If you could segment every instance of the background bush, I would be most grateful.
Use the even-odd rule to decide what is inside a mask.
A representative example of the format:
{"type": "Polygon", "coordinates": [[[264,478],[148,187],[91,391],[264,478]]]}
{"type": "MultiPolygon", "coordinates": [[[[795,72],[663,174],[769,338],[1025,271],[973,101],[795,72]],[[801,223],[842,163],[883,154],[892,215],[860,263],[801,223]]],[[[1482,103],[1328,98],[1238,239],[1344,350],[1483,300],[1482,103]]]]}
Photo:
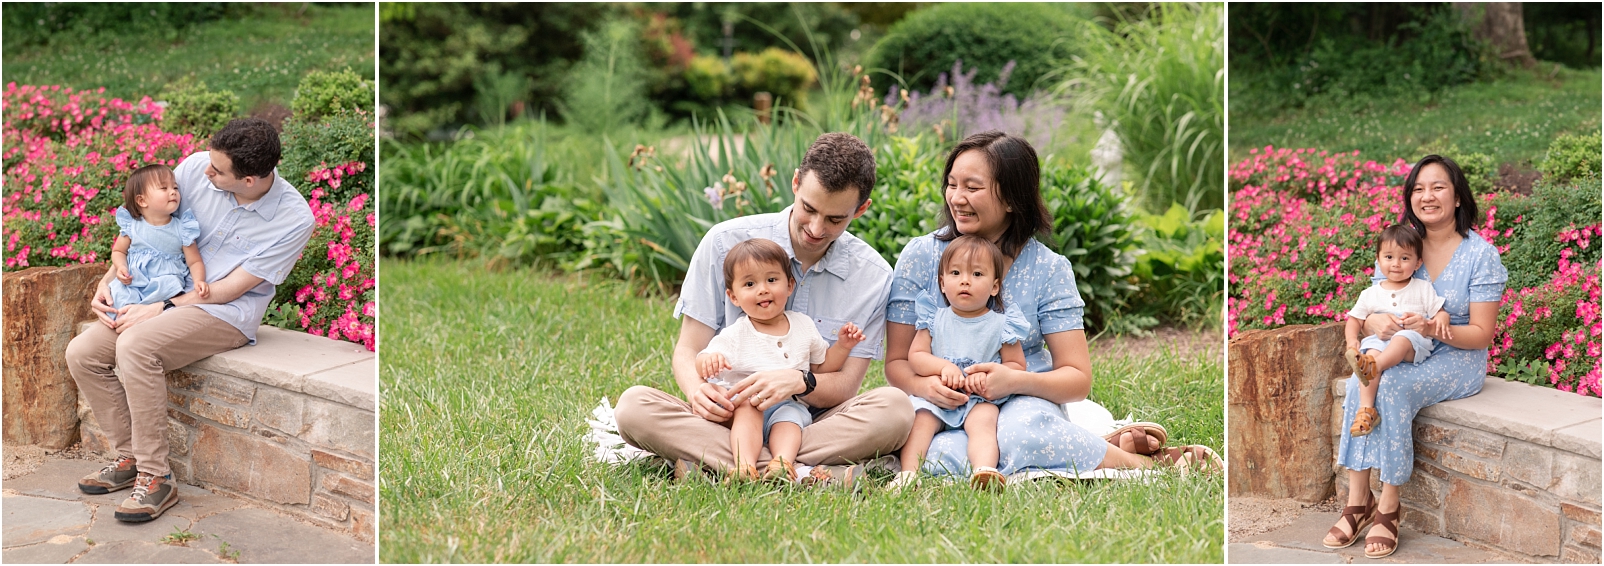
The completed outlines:
{"type": "Polygon", "coordinates": [[[73,42],[84,36],[107,34],[121,35],[125,34],[176,41],[189,26],[222,18],[229,7],[228,3],[218,2],[171,3],[165,2],[91,3],[65,3],[57,2],[23,3],[7,3],[4,10],[5,49],[24,46],[47,46],[73,42]]]}
{"type": "MultiPolygon", "coordinates": [[[[914,12],[890,28],[885,37],[872,50],[864,65],[869,70],[883,69],[900,76],[904,87],[923,92],[935,84],[938,75],[952,68],[958,59],[981,71],[974,81],[982,84],[995,82],[1004,66],[1012,62],[1016,65],[1004,91],[1023,99],[1037,87],[1037,80],[1057,68],[1057,63],[1079,53],[1079,46],[1069,39],[1077,23],[1065,6],[1049,4],[940,3],[914,12]],[[984,37],[976,37],[976,29],[988,30],[984,37]]],[[[876,75],[875,86],[883,91],[896,82],[888,76],[876,75]]]]}
{"type": "Polygon", "coordinates": [[[243,109],[238,96],[229,90],[213,91],[208,89],[205,82],[191,79],[185,79],[168,85],[157,98],[166,102],[164,127],[170,131],[195,135],[199,139],[209,139],[211,134],[222,128],[230,120],[240,115],[243,109]]]}
{"type": "Polygon", "coordinates": [[[313,121],[354,110],[369,115],[373,114],[373,103],[374,85],[371,79],[364,78],[348,68],[337,71],[313,71],[303,77],[292,100],[291,109],[297,118],[304,121],[313,121]]]}
{"type": "Polygon", "coordinates": [[[1551,145],[1540,168],[1545,177],[1558,181],[1591,177],[1596,177],[1600,168],[1601,144],[1601,136],[1597,130],[1590,133],[1578,134],[1568,134],[1557,137],[1551,145]]]}

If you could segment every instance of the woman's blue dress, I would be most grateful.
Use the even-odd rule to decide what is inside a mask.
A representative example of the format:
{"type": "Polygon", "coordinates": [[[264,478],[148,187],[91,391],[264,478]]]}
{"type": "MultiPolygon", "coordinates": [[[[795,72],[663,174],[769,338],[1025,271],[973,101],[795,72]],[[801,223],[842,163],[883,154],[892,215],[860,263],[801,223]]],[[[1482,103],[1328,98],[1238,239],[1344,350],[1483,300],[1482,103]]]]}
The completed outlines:
{"type": "MultiPolygon", "coordinates": [[[[1380,482],[1401,486],[1411,477],[1414,461],[1412,421],[1420,409],[1440,402],[1468,397],[1481,391],[1488,359],[1488,349],[1463,350],[1439,341],[1429,358],[1420,364],[1403,362],[1382,373],[1375,406],[1381,421],[1369,435],[1355,438],[1348,433],[1359,406],[1359,383],[1356,376],[1347,380],[1342,432],[1337,463],[1351,470],[1380,469],[1380,482]]],[[[1508,276],[1496,249],[1471,230],[1456,249],[1452,258],[1432,286],[1445,301],[1443,308],[1449,313],[1452,325],[1468,325],[1470,304],[1476,302],[1499,302],[1508,276]]],[[[1430,280],[1426,269],[1423,265],[1414,277],[1430,280]]]]}
{"type": "Polygon", "coordinates": [[[132,282],[126,286],[114,278],[110,285],[114,308],[119,308],[132,304],[148,304],[160,302],[180,294],[191,286],[191,276],[182,251],[183,247],[194,243],[200,234],[200,226],[192,211],[186,211],[174,217],[166,225],[156,226],[142,220],[135,220],[124,208],[118,207],[115,216],[121,235],[129,237],[132,243],[128,252],[127,263],[132,282]]]}
{"type": "MultiPolygon", "coordinates": [[[[1000,410],[998,426],[999,470],[1005,475],[1024,470],[1045,470],[1072,473],[1091,471],[1101,464],[1109,445],[1103,438],[1069,422],[1058,405],[1035,396],[1015,395],[1000,410]]],[[[1044,347],[1043,335],[1082,329],[1084,302],[1079,295],[1070,261],[1033,239],[1024,247],[1004,277],[1002,297],[1008,310],[1017,311],[1030,329],[1022,343],[1029,372],[1044,372],[1052,370],[1051,357],[1044,347]]],[[[887,313],[887,321],[914,326],[919,321],[915,304],[921,294],[939,295],[938,266],[941,254],[949,244],[929,234],[911,240],[898,258],[887,313]]],[[[923,470],[928,473],[968,475],[967,434],[961,429],[938,433],[932,441],[923,470]]]]}

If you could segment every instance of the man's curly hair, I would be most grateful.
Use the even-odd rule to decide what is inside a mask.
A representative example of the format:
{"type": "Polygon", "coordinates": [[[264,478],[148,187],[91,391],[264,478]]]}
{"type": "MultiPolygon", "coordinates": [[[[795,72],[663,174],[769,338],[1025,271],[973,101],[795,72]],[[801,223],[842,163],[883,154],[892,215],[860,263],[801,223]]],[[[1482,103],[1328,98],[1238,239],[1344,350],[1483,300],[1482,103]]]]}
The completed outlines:
{"type": "Polygon", "coordinates": [[[210,149],[220,151],[227,155],[231,160],[233,169],[232,173],[237,179],[249,176],[264,178],[270,174],[281,159],[281,147],[278,132],[266,121],[256,118],[242,118],[233,120],[213,135],[210,142],[210,149]]]}
{"type": "Polygon", "coordinates": [[[844,133],[827,133],[818,137],[805,154],[799,167],[799,176],[804,177],[812,171],[825,190],[830,193],[856,189],[859,198],[857,202],[860,206],[869,199],[876,181],[875,161],[872,151],[863,141],[854,136],[844,133]]]}

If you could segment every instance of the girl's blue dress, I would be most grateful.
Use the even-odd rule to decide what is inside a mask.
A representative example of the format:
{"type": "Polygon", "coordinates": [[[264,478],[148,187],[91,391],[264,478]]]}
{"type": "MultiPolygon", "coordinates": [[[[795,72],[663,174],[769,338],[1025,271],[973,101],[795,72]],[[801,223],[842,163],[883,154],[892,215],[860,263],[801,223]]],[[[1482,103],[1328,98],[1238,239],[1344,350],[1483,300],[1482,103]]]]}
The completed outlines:
{"type": "MultiPolygon", "coordinates": [[[[927,294],[922,294],[915,304],[920,316],[915,328],[919,330],[929,330],[932,338],[931,350],[933,354],[955,364],[964,371],[971,365],[983,362],[999,363],[1001,345],[1020,343],[1029,331],[1028,324],[1013,310],[1005,314],[990,310],[978,317],[966,318],[958,315],[949,307],[937,307],[927,294]]],[[[926,410],[938,417],[946,426],[946,430],[961,428],[968,414],[978,403],[987,402],[1000,406],[1010,399],[1011,395],[995,400],[988,400],[972,393],[965,404],[953,409],[944,409],[920,397],[909,395],[915,410],[926,410]]]]}
{"type": "Polygon", "coordinates": [[[192,286],[190,273],[181,248],[195,242],[200,234],[200,226],[192,211],[187,210],[173,217],[166,225],[156,226],[141,219],[134,219],[122,206],[116,210],[115,216],[121,235],[129,237],[132,242],[128,252],[127,262],[131,283],[126,286],[114,278],[110,284],[114,308],[135,304],[152,304],[174,297],[192,286]]]}
{"type": "MultiPolygon", "coordinates": [[[[1468,397],[1481,391],[1488,359],[1488,349],[1464,350],[1438,341],[1429,358],[1420,363],[1400,363],[1382,373],[1375,403],[1381,421],[1370,435],[1354,438],[1349,431],[1359,406],[1359,383],[1356,376],[1347,381],[1341,439],[1337,455],[1337,463],[1351,470],[1379,469],[1380,481],[1392,485],[1403,485],[1411,477],[1414,460],[1412,421],[1420,409],[1440,402],[1468,397]]],[[[1451,325],[1468,325],[1470,304],[1477,302],[1499,303],[1508,274],[1496,249],[1473,231],[1469,231],[1438,278],[1431,282],[1437,294],[1446,300],[1442,308],[1450,314],[1451,325]]],[[[1422,265],[1413,276],[1429,280],[1426,268],[1422,265]]]]}

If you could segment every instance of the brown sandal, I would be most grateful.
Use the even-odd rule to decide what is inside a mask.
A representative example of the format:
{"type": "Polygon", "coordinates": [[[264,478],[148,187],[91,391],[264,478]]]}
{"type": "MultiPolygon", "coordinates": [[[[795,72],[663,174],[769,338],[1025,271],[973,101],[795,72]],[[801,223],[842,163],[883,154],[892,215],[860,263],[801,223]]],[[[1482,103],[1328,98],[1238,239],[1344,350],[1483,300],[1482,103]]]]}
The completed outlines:
{"type": "Polygon", "coordinates": [[[1370,382],[1378,377],[1377,366],[1373,356],[1369,354],[1364,354],[1354,349],[1350,348],[1345,351],[1345,357],[1356,375],[1359,379],[1362,386],[1368,386],[1370,382]]]}
{"type": "Polygon", "coordinates": [[[763,481],[773,484],[787,485],[795,482],[797,474],[793,463],[786,462],[781,458],[776,457],[768,463],[766,471],[763,476],[763,481]]]}
{"type": "Polygon", "coordinates": [[[1371,433],[1379,422],[1379,414],[1374,408],[1368,407],[1362,407],[1357,410],[1353,423],[1350,428],[1350,437],[1360,437],[1365,436],[1371,433]]]}
{"type": "Polygon", "coordinates": [[[1346,522],[1350,528],[1349,533],[1344,533],[1338,527],[1334,526],[1328,531],[1328,535],[1337,540],[1344,541],[1343,537],[1347,537],[1344,542],[1334,545],[1321,541],[1325,547],[1335,549],[1346,548],[1358,540],[1358,534],[1373,522],[1377,506],[1377,499],[1374,494],[1367,492],[1368,498],[1368,504],[1361,506],[1345,506],[1338,522],[1346,522]]]}
{"type": "Polygon", "coordinates": [[[1121,443],[1126,434],[1132,434],[1131,438],[1133,449],[1131,453],[1147,456],[1152,456],[1161,450],[1168,440],[1167,432],[1162,426],[1155,423],[1143,422],[1137,422],[1119,428],[1104,436],[1105,440],[1116,447],[1125,450],[1121,443]]]}
{"type": "Polygon", "coordinates": [[[999,470],[993,467],[980,467],[971,474],[971,487],[977,490],[1000,490],[1006,487],[1006,480],[999,470]]]}
{"type": "Polygon", "coordinates": [[[1390,544],[1384,551],[1377,553],[1371,553],[1367,548],[1366,553],[1367,558],[1377,559],[1389,556],[1395,552],[1398,546],[1399,522],[1401,510],[1401,501],[1399,508],[1391,513],[1376,513],[1374,525],[1369,531],[1373,532],[1380,528],[1387,529],[1392,535],[1391,537],[1370,535],[1365,538],[1367,546],[1371,544],[1390,544]]]}
{"type": "Polygon", "coordinates": [[[1208,471],[1223,471],[1225,467],[1224,461],[1211,449],[1203,445],[1189,445],[1177,447],[1167,447],[1154,454],[1153,458],[1155,462],[1174,466],[1181,469],[1185,473],[1188,469],[1196,467],[1208,471]]]}

